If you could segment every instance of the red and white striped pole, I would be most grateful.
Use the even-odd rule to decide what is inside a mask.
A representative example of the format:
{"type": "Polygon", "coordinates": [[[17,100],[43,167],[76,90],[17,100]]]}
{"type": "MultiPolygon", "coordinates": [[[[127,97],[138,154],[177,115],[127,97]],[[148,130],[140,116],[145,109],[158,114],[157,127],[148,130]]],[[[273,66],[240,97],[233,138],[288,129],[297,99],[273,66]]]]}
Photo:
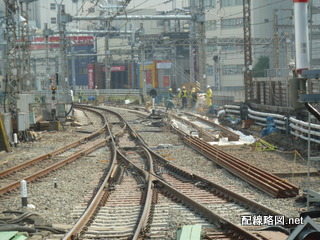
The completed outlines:
{"type": "Polygon", "coordinates": [[[309,41],[308,18],[308,0],[293,0],[294,6],[294,17],[295,35],[295,39],[296,61],[296,70],[298,74],[301,74],[301,71],[304,70],[310,69],[310,62],[309,41]]]}

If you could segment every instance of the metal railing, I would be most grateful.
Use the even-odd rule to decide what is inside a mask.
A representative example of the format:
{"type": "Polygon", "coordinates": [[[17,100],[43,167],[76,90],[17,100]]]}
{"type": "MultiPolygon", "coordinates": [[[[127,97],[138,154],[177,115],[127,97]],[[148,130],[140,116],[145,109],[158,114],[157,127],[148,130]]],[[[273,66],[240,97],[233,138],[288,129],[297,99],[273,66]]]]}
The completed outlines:
{"type": "MultiPolygon", "coordinates": [[[[289,134],[290,134],[307,141],[308,139],[309,123],[301,120],[299,120],[293,117],[277,114],[262,112],[254,111],[248,108],[248,118],[254,120],[254,124],[265,127],[267,126],[267,121],[266,117],[273,117],[277,129],[284,131],[289,134]]],[[[310,123],[310,142],[320,143],[320,125],[318,124],[310,123]]],[[[241,107],[237,105],[225,105],[224,107],[227,114],[232,115],[238,117],[241,115],[241,107]]]]}

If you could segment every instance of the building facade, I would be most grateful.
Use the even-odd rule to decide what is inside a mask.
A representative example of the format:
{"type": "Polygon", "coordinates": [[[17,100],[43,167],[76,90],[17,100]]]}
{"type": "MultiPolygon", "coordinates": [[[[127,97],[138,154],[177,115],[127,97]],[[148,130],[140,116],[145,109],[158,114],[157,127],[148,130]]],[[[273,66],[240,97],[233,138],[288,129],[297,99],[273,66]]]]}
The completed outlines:
{"type": "MultiPolygon", "coordinates": [[[[244,36],[243,21],[243,0],[224,0],[216,2],[215,6],[206,12],[206,18],[207,58],[207,74],[208,84],[214,87],[215,90],[224,91],[241,91],[244,87],[244,79],[243,75],[244,65],[244,45],[243,40],[244,36]]],[[[268,0],[266,1],[251,1],[251,30],[252,62],[252,69],[257,62],[260,56],[264,56],[269,57],[271,68],[286,68],[287,59],[283,57],[287,54],[282,46],[286,40],[284,36],[288,32],[291,42],[293,38],[292,32],[293,30],[292,17],[292,1],[282,1],[268,0]],[[278,51],[279,63],[275,67],[274,51],[278,51]],[[275,36],[278,36],[278,42],[275,42],[275,36]]],[[[293,43],[289,48],[293,48],[293,43]]]]}

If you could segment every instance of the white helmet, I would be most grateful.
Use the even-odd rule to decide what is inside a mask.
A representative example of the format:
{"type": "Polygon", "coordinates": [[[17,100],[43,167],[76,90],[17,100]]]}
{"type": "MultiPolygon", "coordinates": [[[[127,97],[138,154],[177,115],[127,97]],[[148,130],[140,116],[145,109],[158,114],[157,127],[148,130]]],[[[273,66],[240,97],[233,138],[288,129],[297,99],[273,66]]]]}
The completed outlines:
{"type": "Polygon", "coordinates": [[[177,91],[180,91],[182,89],[178,88],[177,87],[177,91]]]}
{"type": "Polygon", "coordinates": [[[210,88],[210,85],[207,85],[207,88],[210,88]]]}

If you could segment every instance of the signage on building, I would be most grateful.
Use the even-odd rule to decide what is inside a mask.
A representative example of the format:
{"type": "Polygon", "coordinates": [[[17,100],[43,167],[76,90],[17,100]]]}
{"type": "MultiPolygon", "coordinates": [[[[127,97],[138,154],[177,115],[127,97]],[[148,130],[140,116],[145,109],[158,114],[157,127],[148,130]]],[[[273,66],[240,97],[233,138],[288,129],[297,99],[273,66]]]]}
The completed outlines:
{"type": "MultiPolygon", "coordinates": [[[[126,67],[124,66],[111,66],[111,71],[125,71],[126,69],[126,67]]],[[[105,72],[105,67],[104,68],[103,66],[102,71],[105,72]]]]}
{"type": "Polygon", "coordinates": [[[156,64],[156,68],[159,69],[170,69],[172,67],[172,63],[170,62],[157,62],[156,64]]]}
{"type": "Polygon", "coordinates": [[[88,89],[95,89],[94,74],[94,64],[88,64],[88,89]]]}
{"type": "Polygon", "coordinates": [[[170,87],[170,76],[163,76],[163,86],[166,87],[170,87]]]}
{"type": "MultiPolygon", "coordinates": [[[[94,45],[94,37],[92,36],[69,36],[67,37],[68,41],[73,41],[74,45],[74,46],[93,45],[94,45]]],[[[46,48],[45,43],[45,38],[43,37],[35,37],[32,42],[30,48],[32,50],[42,50],[46,48]]],[[[58,36],[50,36],[48,39],[49,48],[59,48],[60,44],[60,37],[58,36]],[[56,43],[58,44],[53,44],[56,43]]]]}

